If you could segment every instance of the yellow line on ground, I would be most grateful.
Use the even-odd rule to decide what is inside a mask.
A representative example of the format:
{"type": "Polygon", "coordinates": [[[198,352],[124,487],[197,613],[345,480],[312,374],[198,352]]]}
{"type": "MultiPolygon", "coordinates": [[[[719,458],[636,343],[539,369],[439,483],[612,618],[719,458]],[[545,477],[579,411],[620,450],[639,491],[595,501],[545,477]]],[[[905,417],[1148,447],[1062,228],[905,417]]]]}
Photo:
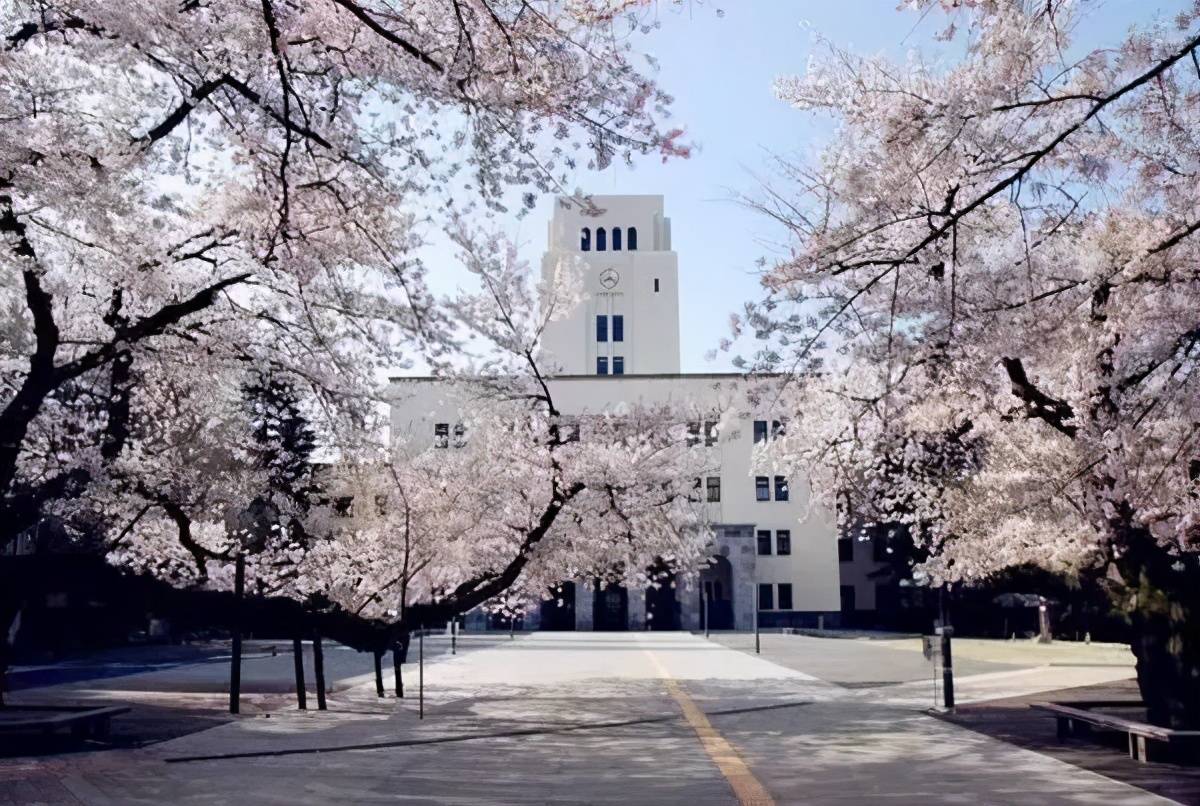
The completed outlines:
{"type": "Polygon", "coordinates": [[[696,733],[704,750],[725,777],[739,802],[743,806],[775,806],[775,801],[755,776],[730,742],[723,737],[711,724],[705,714],[675,680],[651,651],[646,649],[646,653],[662,679],[670,695],[679,706],[686,720],[696,733]]]}

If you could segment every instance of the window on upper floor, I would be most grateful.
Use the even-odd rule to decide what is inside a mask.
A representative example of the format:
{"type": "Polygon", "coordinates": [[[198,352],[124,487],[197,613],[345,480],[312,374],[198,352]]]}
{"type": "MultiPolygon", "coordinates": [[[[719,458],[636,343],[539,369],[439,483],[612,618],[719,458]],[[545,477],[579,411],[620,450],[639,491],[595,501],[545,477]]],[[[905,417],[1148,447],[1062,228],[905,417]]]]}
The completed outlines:
{"type": "Polygon", "coordinates": [[[623,356],[614,356],[612,359],[612,375],[623,375],[625,366],[623,356]]]}
{"type": "Polygon", "coordinates": [[[466,443],[466,432],[465,425],[461,422],[455,424],[453,429],[454,435],[454,447],[459,448],[465,447],[466,443]]]}
{"type": "Polygon", "coordinates": [[[782,583],[778,585],[778,610],[791,610],[793,607],[792,584],[788,583],[782,583]]]}
{"type": "Polygon", "coordinates": [[[635,227],[627,227],[627,249],[631,251],[637,250],[638,246],[637,237],[637,231],[635,227]]]}
{"type": "Polygon", "coordinates": [[[761,443],[766,441],[768,436],[768,423],[764,420],[755,420],[753,423],[753,442],[756,444],[761,443]]]}
{"type": "Polygon", "coordinates": [[[607,315],[596,315],[596,340],[599,342],[608,342],[608,319],[607,315]]]}
{"type": "Polygon", "coordinates": [[[776,531],[776,554],[780,556],[789,556],[791,552],[790,530],[785,530],[781,529],[776,531]]]}
{"type": "Polygon", "coordinates": [[[704,421],[704,438],[706,447],[712,447],[716,445],[718,441],[718,421],[704,421]]]}
{"type": "Polygon", "coordinates": [[[768,477],[758,475],[755,479],[755,486],[756,500],[761,502],[770,500],[770,494],[769,481],[768,477]]]}
{"type": "Polygon", "coordinates": [[[776,501],[789,501],[789,492],[788,483],[785,476],[774,476],[775,498],[776,501]]]}
{"type": "Polygon", "coordinates": [[[449,423],[436,423],[434,427],[434,448],[447,448],[449,444],[449,423]]]}
{"type": "Polygon", "coordinates": [[[622,230],[618,227],[614,227],[612,231],[612,247],[613,251],[620,251],[622,247],[622,230]]]}
{"type": "Polygon", "coordinates": [[[771,547],[771,532],[768,530],[758,530],[756,534],[757,542],[757,554],[761,556],[768,556],[772,554],[771,547]]]}
{"type": "Polygon", "coordinates": [[[707,494],[706,499],[709,502],[720,502],[721,498],[721,481],[719,476],[709,476],[706,480],[706,490],[707,494]]]}
{"type": "Polygon", "coordinates": [[[601,227],[596,229],[596,251],[605,251],[607,248],[607,234],[605,228],[601,227]]]}
{"type": "Polygon", "coordinates": [[[653,285],[653,289],[656,294],[660,291],[660,283],[659,278],[654,278],[653,285]]]}
{"type": "Polygon", "coordinates": [[[687,433],[686,446],[691,447],[698,445],[700,441],[700,435],[702,423],[697,421],[692,421],[687,424],[687,433]]]}
{"type": "Polygon", "coordinates": [[[581,251],[591,251],[591,230],[587,227],[583,227],[581,231],[580,246],[581,251]]]}
{"type": "Polygon", "coordinates": [[[612,342],[623,342],[623,315],[617,314],[612,315],[612,342]]]}
{"type": "Polygon", "coordinates": [[[601,356],[597,358],[597,364],[596,375],[608,375],[608,357],[601,356]]]}
{"type": "Polygon", "coordinates": [[[770,610],[774,609],[773,585],[769,584],[758,584],[758,610],[770,610]]]}
{"type": "Polygon", "coordinates": [[[854,541],[852,537],[838,538],[838,556],[840,562],[852,562],[854,555],[854,541]]]}
{"type": "Polygon", "coordinates": [[[771,428],[771,438],[776,439],[784,435],[785,431],[785,425],[783,421],[777,420],[773,420],[771,428]]]}

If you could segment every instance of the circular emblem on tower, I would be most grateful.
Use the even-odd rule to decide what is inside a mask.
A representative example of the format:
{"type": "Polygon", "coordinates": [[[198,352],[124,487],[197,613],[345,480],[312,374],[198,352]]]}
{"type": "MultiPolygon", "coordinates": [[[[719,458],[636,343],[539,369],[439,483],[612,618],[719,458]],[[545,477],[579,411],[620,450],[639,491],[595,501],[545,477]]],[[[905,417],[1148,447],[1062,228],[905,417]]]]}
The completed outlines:
{"type": "Polygon", "coordinates": [[[611,268],[603,271],[599,276],[599,284],[606,289],[610,290],[618,285],[620,278],[618,272],[611,268]]]}

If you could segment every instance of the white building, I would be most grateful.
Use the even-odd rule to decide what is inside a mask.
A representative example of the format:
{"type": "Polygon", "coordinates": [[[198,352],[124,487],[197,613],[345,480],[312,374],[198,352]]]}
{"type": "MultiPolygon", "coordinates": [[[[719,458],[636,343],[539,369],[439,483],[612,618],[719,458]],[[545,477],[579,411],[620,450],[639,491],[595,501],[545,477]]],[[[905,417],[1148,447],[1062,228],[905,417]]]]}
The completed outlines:
{"type": "MultiPolygon", "coordinates": [[[[782,418],[778,412],[756,409],[746,401],[746,381],[738,374],[680,374],[678,256],[671,248],[671,231],[661,196],[592,196],[598,214],[560,201],[551,220],[543,271],[550,272],[567,256],[583,259],[586,301],[546,330],[543,349],[560,370],[551,383],[556,404],[568,416],[596,414],[621,404],[673,403],[692,417],[719,470],[703,482],[717,536],[712,567],[676,580],[675,587],[649,591],[601,590],[587,579],[566,584],[567,608],[552,606],[532,615],[526,625],[557,629],[703,628],[702,590],[709,592],[711,628],[751,629],[757,607],[761,626],[815,626],[820,615],[834,625],[839,607],[839,574],[836,535],[832,514],[808,510],[807,484],[777,476],[756,474],[751,465],[754,442],[770,438],[782,418]],[[736,427],[710,428],[719,411],[733,411],[736,427]]],[[[393,378],[392,434],[431,442],[458,420],[452,390],[432,378],[393,378]]]]}

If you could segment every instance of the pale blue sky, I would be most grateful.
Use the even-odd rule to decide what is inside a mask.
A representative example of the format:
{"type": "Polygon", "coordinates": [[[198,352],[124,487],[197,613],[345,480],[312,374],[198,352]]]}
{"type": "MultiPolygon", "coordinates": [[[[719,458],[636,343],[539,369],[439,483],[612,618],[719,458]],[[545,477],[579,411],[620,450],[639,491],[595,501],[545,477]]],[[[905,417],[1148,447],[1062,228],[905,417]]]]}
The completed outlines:
{"type": "MultiPolygon", "coordinates": [[[[900,0],[710,0],[694,7],[661,12],[662,27],[637,42],[660,61],[659,84],[675,97],[675,121],[699,147],[691,159],[662,162],[653,156],[638,160],[633,169],[618,164],[602,172],[577,171],[569,185],[596,193],[663,193],[680,263],[682,368],[686,373],[729,369],[728,354],[710,363],[705,356],[728,334],[728,314],[758,295],[754,263],[779,236],[765,220],[730,200],[738,192],[754,192],[771,153],[815,154],[827,125],[774,99],[771,85],[777,75],[802,73],[814,46],[813,31],[860,54],[884,53],[901,58],[912,47],[934,52],[941,46],[932,39],[945,20],[934,13],[922,21],[916,13],[895,11],[900,0]]],[[[1117,43],[1131,24],[1146,23],[1191,4],[1185,0],[1091,0],[1093,12],[1081,27],[1077,45],[1089,48],[1117,43]]],[[[524,220],[500,219],[495,223],[520,244],[522,255],[536,266],[543,250],[552,200],[546,196],[524,220]]],[[[447,293],[470,280],[453,266],[452,253],[437,242],[428,251],[432,286],[447,293]]]]}

